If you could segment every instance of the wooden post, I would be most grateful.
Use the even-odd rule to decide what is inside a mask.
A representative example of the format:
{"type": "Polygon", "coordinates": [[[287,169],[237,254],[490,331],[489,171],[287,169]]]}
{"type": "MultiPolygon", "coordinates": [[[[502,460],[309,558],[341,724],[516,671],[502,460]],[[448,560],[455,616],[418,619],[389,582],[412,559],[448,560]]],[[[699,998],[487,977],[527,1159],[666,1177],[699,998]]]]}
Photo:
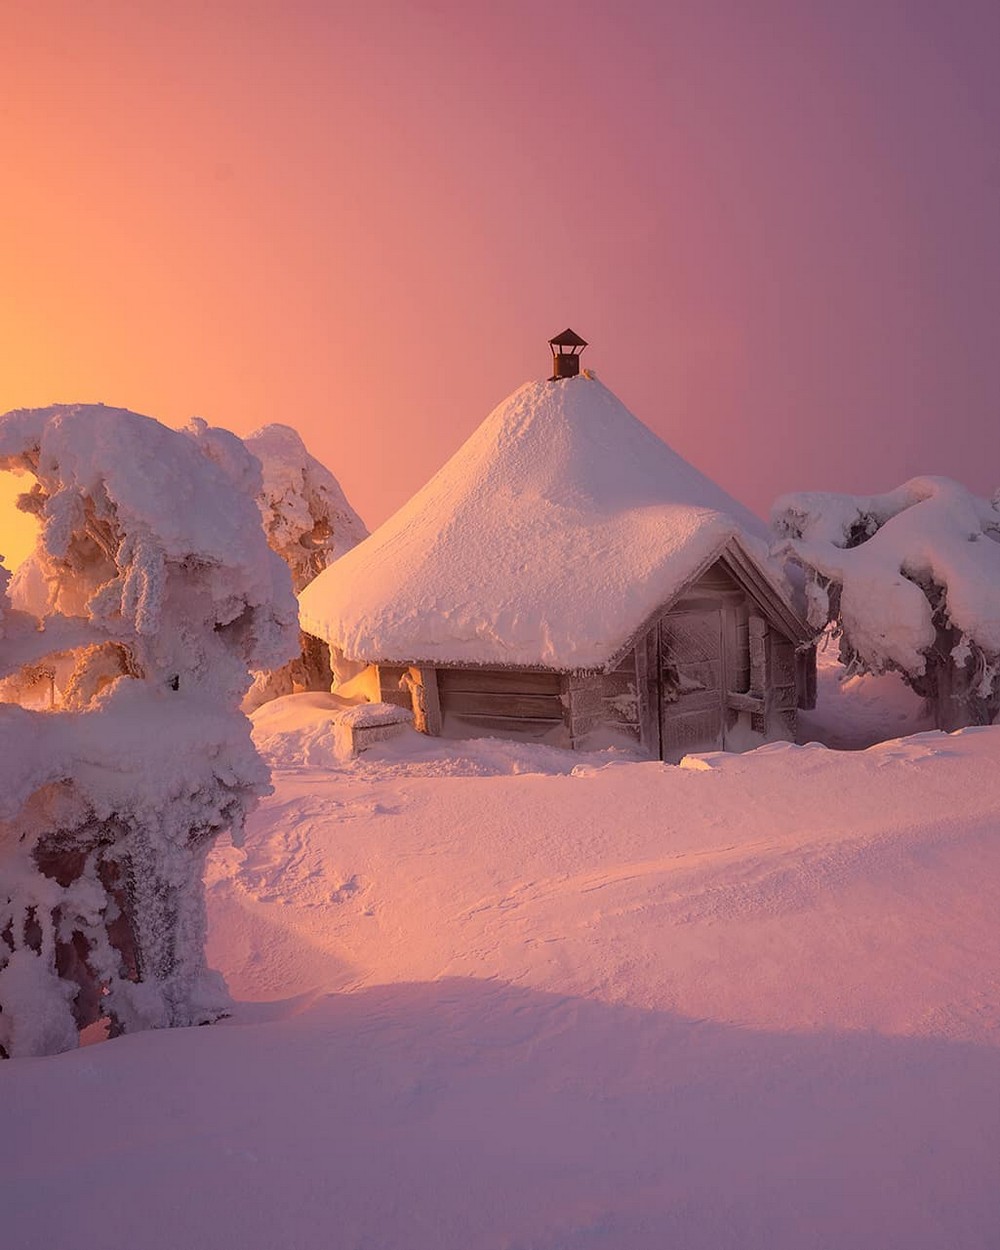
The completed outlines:
{"type": "Polygon", "coordinates": [[[411,695],[415,727],[418,731],[434,736],[441,736],[442,721],[436,669],[428,667],[414,667],[408,669],[403,679],[411,695]]]}
{"type": "Polygon", "coordinates": [[[773,629],[769,629],[766,636],[767,670],[767,684],[765,698],[766,710],[766,732],[768,737],[781,738],[795,742],[797,727],[797,696],[795,647],[793,642],[773,629]]]}
{"type": "Polygon", "coordinates": [[[378,664],[377,669],[380,701],[403,707],[412,710],[412,698],[409,689],[402,686],[402,679],[408,670],[406,666],[388,665],[378,664]]]}
{"type": "Polygon", "coordinates": [[[810,710],[816,708],[817,694],[817,661],[815,644],[796,651],[796,683],[799,709],[810,710]]]}
{"type": "Polygon", "coordinates": [[[636,676],[639,702],[640,740],[643,747],[652,759],[662,759],[660,717],[659,689],[658,624],[654,626],[636,641],[635,652],[636,676]]]}

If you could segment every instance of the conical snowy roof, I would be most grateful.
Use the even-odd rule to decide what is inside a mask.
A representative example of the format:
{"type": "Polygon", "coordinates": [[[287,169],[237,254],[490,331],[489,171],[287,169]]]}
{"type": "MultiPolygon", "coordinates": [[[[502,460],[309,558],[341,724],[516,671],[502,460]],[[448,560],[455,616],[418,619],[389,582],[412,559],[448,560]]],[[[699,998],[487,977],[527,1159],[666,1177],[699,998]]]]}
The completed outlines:
{"type": "Polygon", "coordinates": [[[407,504],[363,542],[328,567],[300,595],[301,627],[340,648],[349,658],[390,663],[537,666],[560,669],[602,668],[649,616],[672,599],[735,537],[762,556],[764,527],[757,518],[663,443],[592,375],[527,383],[502,402],[459,450],[407,504]]]}

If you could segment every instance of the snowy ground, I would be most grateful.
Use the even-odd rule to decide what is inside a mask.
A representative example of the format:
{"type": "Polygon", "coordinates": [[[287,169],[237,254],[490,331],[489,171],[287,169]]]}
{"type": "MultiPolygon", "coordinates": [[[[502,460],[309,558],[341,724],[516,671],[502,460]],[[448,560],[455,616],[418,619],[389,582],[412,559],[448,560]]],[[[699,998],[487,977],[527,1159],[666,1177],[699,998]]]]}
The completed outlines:
{"type": "MultiPolygon", "coordinates": [[[[11,1250],[331,1247],[338,1250],[987,1250],[1000,1229],[1000,728],[921,735],[856,752],[775,745],[745,756],[702,757],[681,768],[487,741],[453,746],[412,736],[337,765],[321,709],[306,701],[259,712],[259,734],[278,764],[277,791],[252,821],[244,849],[220,844],[209,867],[210,959],[225,972],[237,1004],[231,1020],[212,1028],[135,1035],[59,1057],[0,1065],[3,1245],[11,1250]]],[[[822,731],[852,736],[847,717],[832,714],[822,731]]],[[[828,708],[866,700],[839,687],[828,708]]],[[[898,691],[901,723],[918,714],[898,691]]]]}
{"type": "Polygon", "coordinates": [[[887,673],[881,676],[859,675],[849,676],[838,660],[836,643],[827,638],[821,642],[818,654],[818,674],[817,707],[815,711],[799,713],[799,741],[815,740],[838,750],[862,749],[892,738],[906,736],[933,729],[933,721],[925,707],[924,701],[913,693],[897,673],[887,673]]]}

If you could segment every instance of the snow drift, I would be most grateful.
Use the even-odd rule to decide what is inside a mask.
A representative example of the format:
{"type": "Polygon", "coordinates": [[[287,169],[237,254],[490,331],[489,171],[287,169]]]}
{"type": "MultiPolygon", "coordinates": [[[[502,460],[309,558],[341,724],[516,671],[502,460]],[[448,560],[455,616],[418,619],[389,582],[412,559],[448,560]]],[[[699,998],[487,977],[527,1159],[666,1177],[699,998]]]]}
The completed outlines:
{"type": "MultiPolygon", "coordinates": [[[[777,746],[681,768],[495,741],[454,744],[417,735],[335,768],[295,767],[275,774],[276,792],[250,819],[241,849],[220,838],[208,860],[209,954],[241,1001],[219,1027],[135,1035],[52,1059],[0,1065],[5,1246],[12,1250],[106,1247],[111,1210],[116,1241],[134,1250],[336,1246],[337,1250],[664,1250],[986,1250],[995,1244],[1000,1075],[998,762],[1000,728],[890,742],[865,753],[777,746]]],[[[301,731],[324,715],[311,696],[298,696],[301,731]]],[[[257,714],[279,752],[273,705],[257,714]]]]}

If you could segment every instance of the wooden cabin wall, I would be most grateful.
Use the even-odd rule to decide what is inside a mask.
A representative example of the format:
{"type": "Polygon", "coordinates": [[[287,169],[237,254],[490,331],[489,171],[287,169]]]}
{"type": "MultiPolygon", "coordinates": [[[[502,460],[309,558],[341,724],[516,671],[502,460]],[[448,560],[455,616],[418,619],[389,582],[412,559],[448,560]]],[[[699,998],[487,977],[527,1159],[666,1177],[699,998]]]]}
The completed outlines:
{"type": "Polygon", "coordinates": [[[767,657],[768,671],[765,696],[767,737],[795,741],[797,726],[798,689],[795,644],[772,628],[767,631],[768,653],[767,657]]]}
{"type": "Polygon", "coordinates": [[[403,679],[410,669],[408,665],[389,665],[379,664],[377,667],[380,701],[410,709],[412,708],[412,697],[409,690],[403,683],[403,679]]]}
{"type": "Polygon", "coordinates": [[[716,564],[683,594],[659,620],[656,655],[660,685],[659,700],[660,758],[675,763],[685,754],[724,749],[735,744],[745,747],[755,732],[763,736],[765,719],[766,653],[762,631],[764,623],[741,588],[725,569],[716,564]],[[684,693],[684,682],[691,683],[691,693],[684,693]]]}
{"type": "Polygon", "coordinates": [[[799,678],[795,645],[766,620],[757,604],[723,567],[714,565],[639,638],[613,671],[606,674],[578,674],[563,676],[563,695],[571,744],[578,747],[596,732],[610,730],[631,738],[655,758],[679,759],[685,752],[717,748],[744,749],[756,741],[777,738],[795,739],[799,678]],[[665,699],[661,628],[675,614],[719,614],[718,697],[716,714],[717,738],[701,741],[708,712],[692,714],[684,699],[665,699]]]}
{"type": "Polygon", "coordinates": [[[795,739],[797,706],[808,696],[809,668],[790,640],[720,561],[711,567],[659,619],[654,618],[611,672],[562,674],[538,670],[459,668],[378,665],[381,700],[412,709],[418,730],[455,737],[483,735],[534,739],[579,749],[594,735],[619,735],[641,745],[651,757],[676,760],[689,751],[744,748],[769,738],[795,739]],[[689,677],[691,694],[684,696],[678,672],[689,677]]]}
{"type": "Polygon", "coordinates": [[[595,674],[564,674],[562,678],[562,697],[571,745],[575,748],[586,745],[586,739],[599,731],[629,739],[638,744],[642,741],[640,685],[637,673],[636,649],[632,648],[611,672],[595,674]]]}
{"type": "Polygon", "coordinates": [[[414,716],[414,725],[419,731],[433,735],[441,734],[441,716],[436,671],[432,667],[377,665],[380,701],[409,709],[414,716]]]}
{"type": "Polygon", "coordinates": [[[578,747],[587,736],[601,724],[603,703],[602,698],[603,674],[561,674],[561,700],[564,710],[565,721],[571,747],[578,747]]]}
{"type": "Polygon", "coordinates": [[[411,667],[402,680],[409,691],[411,696],[415,728],[419,731],[435,736],[440,735],[442,728],[442,720],[438,682],[436,669],[429,667],[411,667]]]}
{"type": "Polygon", "coordinates": [[[637,681],[640,745],[653,760],[662,758],[660,717],[659,627],[655,624],[637,640],[634,651],[637,681]]]}
{"type": "Polygon", "coordinates": [[[804,710],[811,710],[816,707],[817,697],[817,653],[816,644],[796,649],[796,680],[798,696],[798,708],[804,710]]]}
{"type": "Polygon", "coordinates": [[[760,606],[722,566],[713,566],[657,621],[654,665],[658,688],[650,687],[645,701],[656,708],[660,758],[674,763],[686,752],[719,749],[746,749],[755,742],[778,738],[795,740],[798,692],[795,645],[766,618],[760,606]],[[667,673],[676,671],[699,686],[692,694],[676,693],[667,673]]]}
{"type": "Polygon", "coordinates": [[[436,675],[443,735],[456,737],[493,734],[497,736],[544,740],[556,745],[570,745],[570,735],[562,692],[562,681],[559,673],[510,669],[437,668],[436,675]]]}

